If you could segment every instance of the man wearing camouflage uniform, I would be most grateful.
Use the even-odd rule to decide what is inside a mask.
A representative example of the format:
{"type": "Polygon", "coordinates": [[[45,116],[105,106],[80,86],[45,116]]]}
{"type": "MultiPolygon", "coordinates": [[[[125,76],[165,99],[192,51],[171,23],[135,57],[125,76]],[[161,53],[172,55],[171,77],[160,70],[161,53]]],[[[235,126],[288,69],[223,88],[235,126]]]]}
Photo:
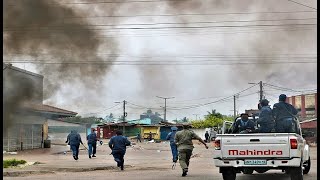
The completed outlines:
{"type": "Polygon", "coordinates": [[[204,141],[197,135],[191,130],[189,130],[190,125],[189,124],[185,124],[183,125],[183,129],[182,131],[178,131],[175,136],[175,142],[177,145],[178,150],[179,154],[179,162],[183,172],[182,175],[182,176],[186,176],[188,171],[189,162],[191,157],[193,148],[194,148],[193,144],[192,139],[196,139],[198,140],[205,145],[206,149],[208,149],[208,147],[204,141]]]}

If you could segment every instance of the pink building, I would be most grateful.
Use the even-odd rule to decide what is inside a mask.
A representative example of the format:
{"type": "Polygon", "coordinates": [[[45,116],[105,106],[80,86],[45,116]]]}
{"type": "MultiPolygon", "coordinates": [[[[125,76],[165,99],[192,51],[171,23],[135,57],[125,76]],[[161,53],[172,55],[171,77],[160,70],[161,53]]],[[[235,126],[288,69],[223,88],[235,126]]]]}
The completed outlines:
{"type": "Polygon", "coordinates": [[[312,93],[314,94],[308,94],[293,96],[287,98],[287,102],[291,104],[296,108],[298,109],[299,113],[299,114],[302,119],[311,118],[317,117],[317,93],[312,93]]]}

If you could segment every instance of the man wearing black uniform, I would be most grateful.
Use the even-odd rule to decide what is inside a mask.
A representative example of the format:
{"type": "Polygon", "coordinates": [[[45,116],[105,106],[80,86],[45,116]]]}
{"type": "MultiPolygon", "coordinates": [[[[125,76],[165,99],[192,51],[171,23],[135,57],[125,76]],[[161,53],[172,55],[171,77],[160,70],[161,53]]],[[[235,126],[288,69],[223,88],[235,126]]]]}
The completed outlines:
{"type": "Polygon", "coordinates": [[[255,123],[251,120],[249,119],[249,115],[245,113],[241,114],[241,119],[238,120],[234,123],[232,133],[249,133],[254,131],[255,129],[255,123]]]}

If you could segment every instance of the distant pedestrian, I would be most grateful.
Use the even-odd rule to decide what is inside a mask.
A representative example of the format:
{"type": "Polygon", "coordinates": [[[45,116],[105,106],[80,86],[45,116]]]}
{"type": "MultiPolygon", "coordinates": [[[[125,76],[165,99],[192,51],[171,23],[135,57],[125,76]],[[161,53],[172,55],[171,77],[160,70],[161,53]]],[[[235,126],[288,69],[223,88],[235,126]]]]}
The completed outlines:
{"type": "Polygon", "coordinates": [[[67,139],[66,144],[67,142],[69,146],[70,144],[70,147],[73,153],[73,158],[76,160],[78,160],[80,142],[82,144],[84,143],[82,142],[80,134],[79,133],[78,134],[76,130],[72,130],[70,134],[67,137],[67,139]]]}
{"type": "Polygon", "coordinates": [[[152,132],[150,132],[148,137],[150,142],[152,139],[152,132]]]}
{"type": "Polygon", "coordinates": [[[209,136],[210,136],[207,130],[205,134],[205,139],[208,144],[209,142],[209,136]]]}
{"type": "Polygon", "coordinates": [[[110,139],[109,144],[110,149],[112,150],[112,154],[114,158],[114,159],[117,163],[117,167],[120,167],[122,171],[123,169],[124,171],[124,156],[126,152],[126,146],[130,146],[131,144],[131,143],[126,137],[122,136],[122,131],[118,130],[116,133],[116,136],[114,136],[110,139]]]}
{"type": "Polygon", "coordinates": [[[285,94],[281,94],[279,97],[279,103],[274,104],[272,112],[273,116],[275,120],[275,128],[276,132],[281,133],[290,133],[294,132],[294,130],[293,125],[295,116],[299,113],[298,112],[296,108],[290,104],[285,102],[287,97],[285,94]]]}
{"type": "Polygon", "coordinates": [[[178,150],[179,154],[179,162],[183,172],[182,175],[182,176],[186,176],[187,174],[190,160],[194,146],[193,145],[192,139],[196,139],[198,140],[205,145],[206,149],[208,149],[208,147],[204,141],[196,134],[191,130],[189,130],[189,126],[191,125],[185,124],[183,126],[183,130],[176,133],[175,138],[175,142],[177,145],[178,150]]]}
{"type": "Polygon", "coordinates": [[[216,139],[217,135],[217,130],[215,129],[214,128],[211,134],[211,140],[214,141],[216,139]]]}
{"type": "Polygon", "coordinates": [[[172,153],[173,158],[173,162],[176,163],[178,159],[178,154],[177,145],[175,143],[174,138],[175,140],[175,135],[177,131],[178,128],[176,127],[171,127],[171,132],[167,135],[166,140],[170,140],[170,145],[172,153]]]}
{"type": "Polygon", "coordinates": [[[136,137],[137,139],[137,143],[139,141],[141,144],[141,136],[140,131],[139,133],[137,133],[136,137]]]}
{"type": "Polygon", "coordinates": [[[97,141],[99,141],[95,132],[95,130],[96,129],[92,128],[91,133],[87,136],[88,150],[88,154],[90,159],[92,154],[92,157],[96,157],[95,155],[96,153],[97,141]]]}

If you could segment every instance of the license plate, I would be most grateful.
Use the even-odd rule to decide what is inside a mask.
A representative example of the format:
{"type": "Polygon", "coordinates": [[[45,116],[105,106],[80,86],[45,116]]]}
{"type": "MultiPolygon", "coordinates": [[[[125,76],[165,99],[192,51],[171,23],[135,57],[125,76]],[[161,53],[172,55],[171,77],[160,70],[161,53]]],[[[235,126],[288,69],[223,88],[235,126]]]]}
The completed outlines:
{"type": "Polygon", "coordinates": [[[266,165],[267,163],[267,161],[265,160],[245,160],[244,163],[246,165],[266,165]]]}

